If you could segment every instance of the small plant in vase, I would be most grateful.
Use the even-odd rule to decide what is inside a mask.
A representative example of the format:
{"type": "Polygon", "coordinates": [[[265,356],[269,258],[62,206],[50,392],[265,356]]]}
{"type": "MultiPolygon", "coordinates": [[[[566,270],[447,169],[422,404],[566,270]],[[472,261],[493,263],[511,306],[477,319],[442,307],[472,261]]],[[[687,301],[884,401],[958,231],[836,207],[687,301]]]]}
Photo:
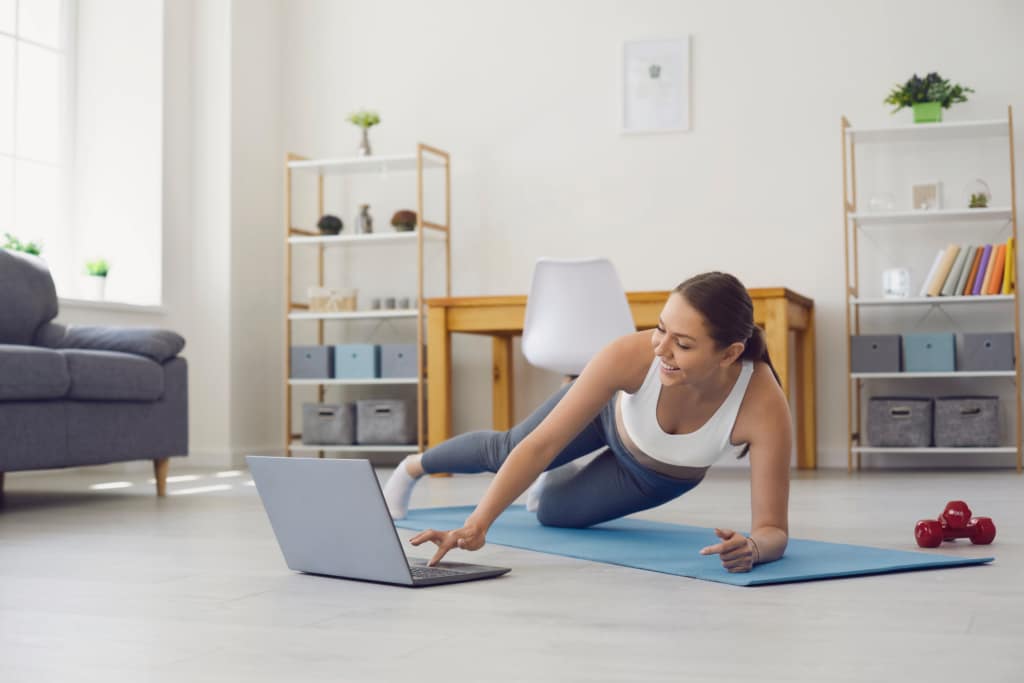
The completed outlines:
{"type": "Polygon", "coordinates": [[[969,208],[987,208],[988,204],[988,197],[983,193],[975,193],[970,195],[969,208]]]}
{"type": "Polygon", "coordinates": [[[370,110],[362,110],[348,114],[347,121],[361,128],[362,134],[362,139],[359,148],[359,156],[371,156],[371,150],[368,135],[368,130],[372,127],[379,124],[381,120],[379,115],[375,112],[370,110]]]}
{"type": "Polygon", "coordinates": [[[915,74],[902,85],[896,84],[884,102],[897,107],[891,113],[895,113],[906,107],[912,108],[915,123],[942,122],[942,109],[948,109],[953,104],[967,101],[966,94],[975,92],[970,87],[950,83],[949,79],[945,79],[935,72],[930,72],[922,79],[915,74]]]}
{"type": "Polygon", "coordinates": [[[31,242],[21,242],[20,239],[10,233],[5,233],[5,242],[2,248],[14,251],[18,251],[29,254],[39,256],[41,255],[42,247],[41,243],[31,242]]]}
{"type": "Polygon", "coordinates": [[[105,297],[105,289],[106,279],[110,269],[108,262],[104,259],[100,258],[92,261],[87,261],[85,265],[85,271],[87,276],[86,283],[90,297],[97,300],[103,300],[105,297]]]}

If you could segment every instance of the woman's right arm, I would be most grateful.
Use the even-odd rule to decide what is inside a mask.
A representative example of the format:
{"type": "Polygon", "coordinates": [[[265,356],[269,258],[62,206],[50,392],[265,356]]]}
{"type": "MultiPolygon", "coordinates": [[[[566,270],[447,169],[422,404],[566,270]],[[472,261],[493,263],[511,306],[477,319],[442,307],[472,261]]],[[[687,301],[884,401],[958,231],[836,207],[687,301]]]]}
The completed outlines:
{"type": "Polygon", "coordinates": [[[649,365],[649,331],[625,336],[613,341],[592,358],[573,385],[545,419],[513,449],[462,529],[446,532],[427,530],[412,538],[413,546],[431,540],[440,547],[429,564],[436,564],[453,546],[473,551],[483,546],[487,530],[498,516],[529,487],[557,456],[594,418],[619,389],[630,389],[638,367],[649,365]]]}

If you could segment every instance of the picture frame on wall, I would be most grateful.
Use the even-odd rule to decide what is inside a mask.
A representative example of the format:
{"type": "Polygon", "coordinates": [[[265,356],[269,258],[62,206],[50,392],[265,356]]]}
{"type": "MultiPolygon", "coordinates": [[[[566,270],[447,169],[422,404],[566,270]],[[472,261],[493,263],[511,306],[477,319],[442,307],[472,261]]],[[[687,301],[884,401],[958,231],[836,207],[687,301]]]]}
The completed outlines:
{"type": "Polygon", "coordinates": [[[911,186],[911,206],[913,210],[920,211],[927,211],[938,210],[942,208],[941,198],[942,192],[941,181],[924,182],[916,183],[911,186]]]}
{"type": "Polygon", "coordinates": [[[677,38],[654,40],[636,40],[624,42],[622,57],[622,132],[627,134],[640,133],[682,132],[690,130],[690,36],[677,38]]]}

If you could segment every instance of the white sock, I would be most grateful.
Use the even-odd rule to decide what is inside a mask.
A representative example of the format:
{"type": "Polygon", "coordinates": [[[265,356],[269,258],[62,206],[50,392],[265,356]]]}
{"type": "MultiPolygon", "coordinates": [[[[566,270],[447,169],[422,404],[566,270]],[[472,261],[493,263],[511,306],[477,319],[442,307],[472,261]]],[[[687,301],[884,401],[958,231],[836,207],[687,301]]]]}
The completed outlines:
{"type": "Polygon", "coordinates": [[[541,473],[528,490],[526,504],[526,510],[529,512],[536,512],[539,507],[541,495],[548,472],[541,473]]]}
{"type": "Polygon", "coordinates": [[[540,503],[541,497],[546,486],[559,483],[568,480],[576,474],[582,469],[583,465],[577,461],[570,461],[562,466],[543,472],[535,481],[528,491],[527,495],[526,508],[528,512],[536,512],[540,503]]]}
{"type": "Polygon", "coordinates": [[[409,474],[404,459],[396,468],[384,486],[383,492],[388,509],[392,519],[397,520],[402,519],[407,515],[409,502],[413,488],[418,479],[409,474]]]}

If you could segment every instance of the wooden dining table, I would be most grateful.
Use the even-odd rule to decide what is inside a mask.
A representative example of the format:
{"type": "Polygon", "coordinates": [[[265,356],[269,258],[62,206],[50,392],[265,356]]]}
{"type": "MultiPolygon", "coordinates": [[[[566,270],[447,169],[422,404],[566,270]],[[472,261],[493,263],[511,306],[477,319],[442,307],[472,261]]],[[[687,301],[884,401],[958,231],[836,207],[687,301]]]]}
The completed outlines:
{"type": "MultiPolygon", "coordinates": [[[[427,308],[427,443],[430,448],[450,438],[452,431],[452,380],[451,337],[452,333],[465,333],[492,337],[492,401],[493,429],[506,430],[514,424],[513,339],[522,334],[527,297],[523,295],[430,298],[425,301],[427,308]]],[[[800,469],[816,468],[815,355],[813,301],[786,288],[759,288],[748,290],[754,305],[754,322],[764,330],[770,356],[795,414],[797,465],[800,469]],[[795,344],[791,368],[791,336],[795,344]]],[[[637,330],[656,327],[660,312],[670,292],[665,291],[627,292],[627,297],[637,330]]]]}

